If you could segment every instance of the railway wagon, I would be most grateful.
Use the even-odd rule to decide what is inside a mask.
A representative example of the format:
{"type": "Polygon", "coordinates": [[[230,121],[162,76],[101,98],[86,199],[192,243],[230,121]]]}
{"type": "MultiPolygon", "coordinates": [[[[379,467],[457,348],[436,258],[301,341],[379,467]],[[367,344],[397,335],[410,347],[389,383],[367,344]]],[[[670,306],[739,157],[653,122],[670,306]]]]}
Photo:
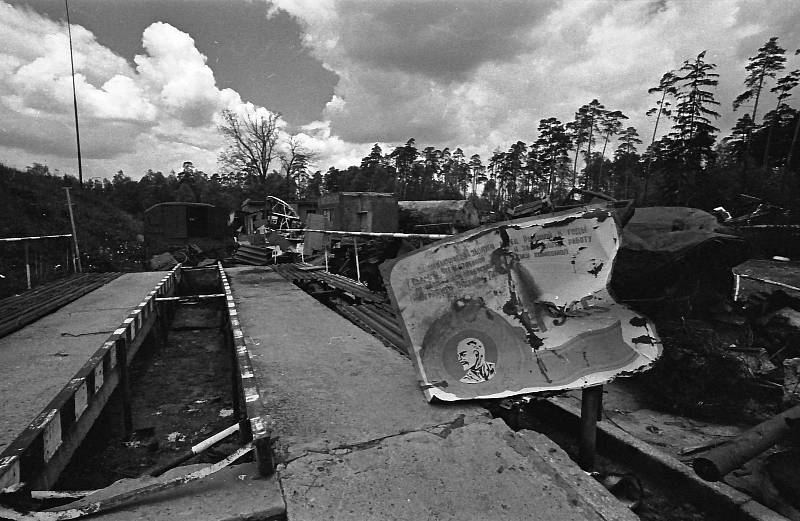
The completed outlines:
{"type": "Polygon", "coordinates": [[[232,235],[228,226],[229,212],[224,209],[205,203],[179,202],[167,202],[154,205],[145,210],[145,244],[147,256],[185,247],[191,244],[196,246],[205,251],[214,250],[227,247],[232,240],[232,235]]]}

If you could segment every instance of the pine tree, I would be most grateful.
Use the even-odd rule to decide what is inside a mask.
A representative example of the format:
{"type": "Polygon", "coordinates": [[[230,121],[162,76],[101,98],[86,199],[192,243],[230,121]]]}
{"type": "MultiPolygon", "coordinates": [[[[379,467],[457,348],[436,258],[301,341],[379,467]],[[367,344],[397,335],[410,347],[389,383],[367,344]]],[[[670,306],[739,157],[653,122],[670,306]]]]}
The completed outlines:
{"type": "Polygon", "coordinates": [[[671,118],[672,114],[672,104],[667,98],[668,96],[673,98],[677,93],[677,89],[676,85],[678,78],[676,71],[672,70],[666,72],[660,80],[658,86],[648,89],[648,94],[661,93],[661,99],[656,102],[656,106],[649,109],[646,113],[647,117],[656,114],[656,118],[650,144],[648,148],[647,161],[647,165],[645,171],[643,202],[646,203],[648,194],[648,186],[650,177],[652,161],[656,155],[652,152],[656,151],[655,142],[661,117],[671,118]]]}
{"type": "Polygon", "coordinates": [[[778,125],[781,119],[781,108],[785,105],[785,101],[792,96],[791,92],[800,82],[800,70],[796,69],[776,81],[776,85],[770,91],[777,94],[777,103],[776,108],[765,116],[765,122],[768,122],[769,127],[762,165],[765,171],[769,163],[769,155],[771,143],[775,127],[778,125]]]}
{"type": "Polygon", "coordinates": [[[611,136],[618,134],[622,126],[622,120],[629,118],[620,111],[605,111],[601,116],[600,131],[604,139],[599,171],[595,183],[595,189],[599,189],[603,182],[602,175],[606,149],[611,136]]]}
{"type": "Polygon", "coordinates": [[[642,143],[637,131],[634,127],[628,127],[620,133],[619,144],[614,155],[616,176],[619,176],[620,170],[624,175],[624,188],[622,195],[624,199],[628,199],[632,165],[636,163],[638,156],[636,145],[642,143]]]}
{"type": "Polygon", "coordinates": [[[757,112],[759,102],[766,78],[774,78],[779,71],[783,70],[786,61],[785,50],[777,44],[778,37],[771,37],[758,51],[757,55],[749,58],[749,63],[745,68],[749,73],[745,80],[746,90],[733,101],[733,109],[737,110],[741,105],[750,99],[754,100],[751,118],[754,124],[757,120],[757,112]]]}
{"type": "Polygon", "coordinates": [[[711,123],[711,119],[720,115],[710,107],[720,104],[716,101],[712,89],[718,84],[717,75],[714,71],[717,65],[705,62],[706,51],[702,51],[692,60],[686,60],[678,72],[676,106],[672,131],[669,137],[672,141],[673,153],[677,153],[681,166],[677,177],[668,179],[668,191],[675,202],[685,204],[689,203],[684,198],[690,196],[692,186],[696,177],[712,164],[714,156],[713,147],[717,130],[711,123]]]}
{"type": "Polygon", "coordinates": [[[540,163],[545,166],[547,176],[545,194],[550,196],[554,194],[557,177],[560,191],[564,191],[565,174],[564,169],[568,159],[567,155],[572,146],[570,137],[563,123],[555,118],[548,118],[540,121],[538,126],[539,136],[532,146],[532,151],[536,151],[540,163]]]}

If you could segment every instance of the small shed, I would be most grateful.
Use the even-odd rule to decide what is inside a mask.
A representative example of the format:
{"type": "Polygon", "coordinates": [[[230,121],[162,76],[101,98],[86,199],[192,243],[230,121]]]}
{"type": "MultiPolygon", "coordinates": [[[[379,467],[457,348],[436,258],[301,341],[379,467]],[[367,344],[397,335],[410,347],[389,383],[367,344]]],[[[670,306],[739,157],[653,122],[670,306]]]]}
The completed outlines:
{"type": "Polygon", "coordinates": [[[295,211],[300,219],[303,223],[307,223],[309,214],[317,214],[317,201],[309,200],[296,200],[289,203],[295,211]]]}
{"type": "Polygon", "coordinates": [[[457,233],[471,229],[480,225],[479,211],[470,200],[430,200],[428,201],[399,201],[401,229],[407,233],[457,233]]]}
{"type": "Polygon", "coordinates": [[[398,232],[398,203],[394,194],[388,193],[366,192],[340,192],[322,195],[318,201],[319,212],[329,221],[328,229],[343,231],[381,232],[398,232]]]}

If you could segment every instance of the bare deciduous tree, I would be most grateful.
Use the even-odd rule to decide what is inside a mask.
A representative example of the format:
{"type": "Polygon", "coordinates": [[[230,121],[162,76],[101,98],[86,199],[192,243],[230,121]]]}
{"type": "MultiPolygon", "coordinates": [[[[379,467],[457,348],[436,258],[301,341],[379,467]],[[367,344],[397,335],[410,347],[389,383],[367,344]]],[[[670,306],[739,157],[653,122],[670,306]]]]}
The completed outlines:
{"type": "Polygon", "coordinates": [[[304,147],[296,135],[290,135],[285,142],[285,151],[280,154],[280,159],[287,185],[288,186],[292,179],[296,176],[305,174],[309,165],[315,161],[318,157],[317,153],[304,147]]]}
{"type": "Polygon", "coordinates": [[[227,141],[227,148],[219,155],[219,162],[236,171],[245,172],[249,175],[256,176],[262,181],[266,180],[270,165],[273,161],[279,136],[278,125],[280,114],[269,112],[247,112],[241,116],[227,109],[222,112],[223,123],[218,128],[227,141]]]}

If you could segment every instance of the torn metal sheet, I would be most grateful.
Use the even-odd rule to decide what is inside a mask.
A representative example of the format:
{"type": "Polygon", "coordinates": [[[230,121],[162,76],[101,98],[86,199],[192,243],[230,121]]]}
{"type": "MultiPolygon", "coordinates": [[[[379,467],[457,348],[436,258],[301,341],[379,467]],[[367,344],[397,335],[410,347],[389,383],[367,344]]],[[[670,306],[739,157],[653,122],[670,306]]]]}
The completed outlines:
{"type": "Polygon", "coordinates": [[[612,212],[602,207],[587,208],[493,224],[447,239],[400,258],[384,270],[384,277],[403,323],[404,332],[427,399],[452,400],[507,397],[518,394],[569,389],[601,384],[621,375],[645,369],[660,355],[661,348],[652,323],[612,299],[606,287],[619,244],[619,231],[612,212]]]}
{"type": "Polygon", "coordinates": [[[714,239],[740,241],[741,239],[733,235],[719,224],[715,216],[699,209],[684,207],[646,207],[636,209],[633,215],[624,228],[622,240],[624,247],[631,250],[655,252],[676,255],[706,241],[714,239]]]}

